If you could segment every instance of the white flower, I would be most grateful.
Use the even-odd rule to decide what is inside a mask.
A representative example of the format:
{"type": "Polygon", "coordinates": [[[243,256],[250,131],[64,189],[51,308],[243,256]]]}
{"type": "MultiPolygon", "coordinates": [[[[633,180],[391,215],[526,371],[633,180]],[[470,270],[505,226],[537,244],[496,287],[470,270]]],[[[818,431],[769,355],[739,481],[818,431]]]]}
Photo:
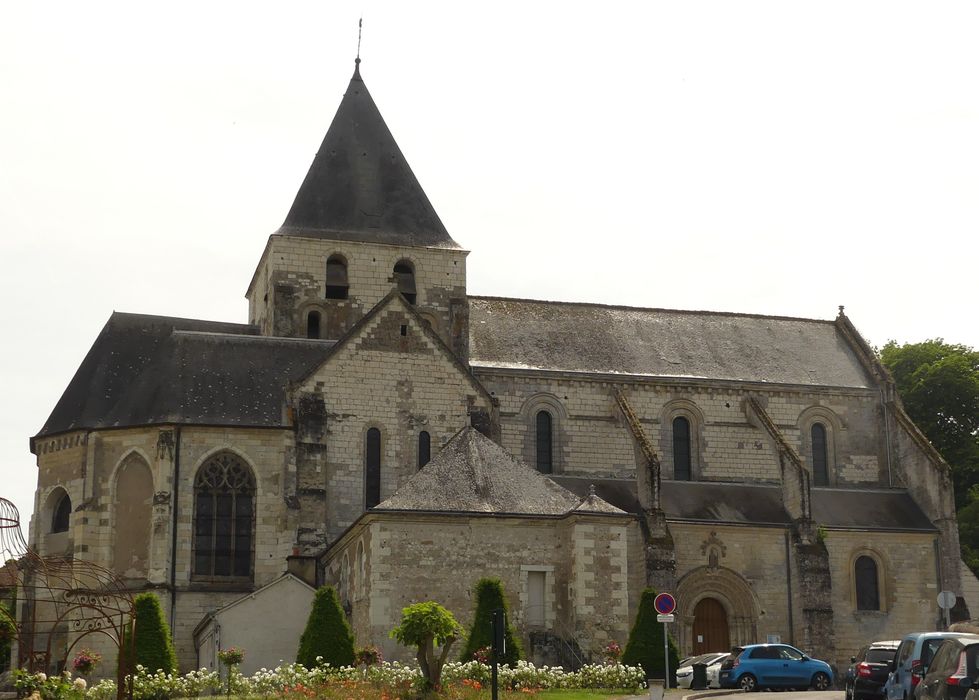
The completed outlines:
{"type": "Polygon", "coordinates": [[[77,689],[83,691],[87,688],[87,683],[85,679],[81,677],[74,679],[73,685],[77,689]]]}
{"type": "Polygon", "coordinates": [[[37,679],[42,683],[47,681],[47,676],[45,673],[41,672],[41,673],[36,674],[37,679]]]}

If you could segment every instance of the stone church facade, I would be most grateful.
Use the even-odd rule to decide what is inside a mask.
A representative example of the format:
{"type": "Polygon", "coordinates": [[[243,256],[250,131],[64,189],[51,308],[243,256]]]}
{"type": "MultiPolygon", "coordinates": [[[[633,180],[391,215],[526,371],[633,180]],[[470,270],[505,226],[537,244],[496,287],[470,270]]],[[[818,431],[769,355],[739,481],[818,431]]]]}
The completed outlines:
{"type": "Polygon", "coordinates": [[[842,310],[833,320],[818,320],[469,296],[466,290],[466,254],[446,231],[385,124],[357,68],[332,123],[282,227],[270,236],[247,290],[247,324],[116,313],[111,316],[44,426],[30,441],[40,471],[29,541],[42,554],[68,554],[111,566],[133,590],[155,590],[169,616],[182,669],[200,664],[202,628],[219,611],[292,573],[310,585],[336,585],[361,644],[377,644],[389,659],[409,656],[386,637],[405,604],[435,598],[468,623],[473,582],[488,574],[504,579],[514,622],[533,658],[570,663],[593,656],[609,639],[624,643],[644,586],[675,592],[679,605],[675,634],[683,654],[778,638],[840,665],[865,642],[939,626],[938,591],[976,591],[975,579],[961,566],[949,467],[907,418],[890,377],[842,310]]]}

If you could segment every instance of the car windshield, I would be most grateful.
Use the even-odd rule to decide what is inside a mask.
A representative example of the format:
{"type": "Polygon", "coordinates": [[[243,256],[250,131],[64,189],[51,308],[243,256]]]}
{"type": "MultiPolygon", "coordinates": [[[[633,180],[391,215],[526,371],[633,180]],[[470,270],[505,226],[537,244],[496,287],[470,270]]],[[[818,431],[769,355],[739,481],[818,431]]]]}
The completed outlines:
{"type": "Polygon", "coordinates": [[[869,649],[867,653],[865,661],[868,663],[889,664],[895,657],[896,653],[896,649],[880,648],[869,649]]]}

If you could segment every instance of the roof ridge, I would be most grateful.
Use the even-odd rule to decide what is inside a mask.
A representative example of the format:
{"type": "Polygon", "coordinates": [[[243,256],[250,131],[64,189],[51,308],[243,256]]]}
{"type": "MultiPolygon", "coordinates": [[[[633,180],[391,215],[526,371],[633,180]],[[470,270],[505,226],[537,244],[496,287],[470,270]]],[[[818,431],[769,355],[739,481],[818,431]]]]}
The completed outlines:
{"type": "Polygon", "coordinates": [[[614,304],[605,304],[598,302],[587,302],[537,299],[483,295],[468,295],[469,301],[478,300],[542,304],[553,306],[571,306],[610,309],[629,311],[664,312],[691,315],[706,315],[793,321],[803,321],[824,324],[835,325],[835,319],[821,319],[754,313],[684,309],[673,309],[658,307],[642,307],[614,304]]]}
{"type": "Polygon", "coordinates": [[[110,315],[109,322],[116,318],[129,319],[150,319],[171,322],[204,323],[217,324],[233,326],[238,326],[243,328],[258,329],[257,325],[231,321],[227,321],[155,314],[138,313],[113,310],[110,315]]]}
{"type": "Polygon", "coordinates": [[[315,345],[332,345],[337,344],[338,340],[326,339],[293,338],[289,337],[241,334],[205,331],[198,331],[179,329],[174,329],[171,336],[203,336],[225,338],[229,338],[253,342],[278,342],[315,345]]]}

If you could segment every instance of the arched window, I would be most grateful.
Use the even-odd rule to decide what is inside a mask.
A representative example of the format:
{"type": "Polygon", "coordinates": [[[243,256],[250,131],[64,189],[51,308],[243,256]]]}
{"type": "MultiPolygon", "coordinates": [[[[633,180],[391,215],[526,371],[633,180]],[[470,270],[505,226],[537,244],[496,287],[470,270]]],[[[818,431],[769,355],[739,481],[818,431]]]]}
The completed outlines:
{"type": "Polygon", "coordinates": [[[343,257],[338,255],[333,255],[328,258],[326,265],[326,286],[325,297],[328,299],[348,299],[349,285],[347,271],[347,264],[343,257]]]}
{"type": "Polygon", "coordinates": [[[431,459],[431,441],[430,434],[426,431],[421,431],[419,434],[418,447],[418,468],[420,469],[426,465],[431,459]]]}
{"type": "Polygon", "coordinates": [[[542,410],[536,414],[536,469],[542,473],[549,474],[553,472],[553,450],[552,417],[549,412],[542,410]]]}
{"type": "Polygon", "coordinates": [[[314,339],[320,339],[320,313],[316,311],[310,311],[307,316],[307,338],[314,339]]]}
{"type": "Polygon", "coordinates": [[[864,555],[857,558],[854,564],[854,573],[856,593],[857,610],[880,610],[880,604],[878,570],[876,561],[870,556],[864,555]]]}
{"type": "Polygon", "coordinates": [[[673,448],[674,480],[691,480],[691,437],[690,422],[686,417],[678,416],[673,419],[672,425],[673,435],[673,448]]]}
{"type": "Polygon", "coordinates": [[[811,430],[812,462],[813,474],[813,481],[815,486],[824,486],[828,485],[829,481],[827,453],[827,432],[825,426],[821,423],[812,423],[811,430]]]}
{"type": "Polygon", "coordinates": [[[367,432],[365,450],[365,507],[369,509],[374,507],[380,502],[381,480],[381,432],[376,428],[370,428],[367,432]]]}
{"type": "Polygon", "coordinates": [[[208,460],[199,470],[195,479],[194,496],[195,511],[193,573],[195,577],[212,578],[250,578],[252,574],[254,517],[255,480],[249,467],[233,454],[223,453],[208,460]]]}
{"type": "Polygon", "coordinates": [[[56,533],[67,532],[69,529],[71,508],[71,502],[70,498],[66,492],[62,492],[61,496],[52,512],[51,533],[56,533]]]}
{"type": "Polygon", "coordinates": [[[410,262],[403,260],[397,263],[394,267],[394,275],[398,290],[410,304],[415,305],[417,296],[416,290],[414,270],[410,262]]]}

